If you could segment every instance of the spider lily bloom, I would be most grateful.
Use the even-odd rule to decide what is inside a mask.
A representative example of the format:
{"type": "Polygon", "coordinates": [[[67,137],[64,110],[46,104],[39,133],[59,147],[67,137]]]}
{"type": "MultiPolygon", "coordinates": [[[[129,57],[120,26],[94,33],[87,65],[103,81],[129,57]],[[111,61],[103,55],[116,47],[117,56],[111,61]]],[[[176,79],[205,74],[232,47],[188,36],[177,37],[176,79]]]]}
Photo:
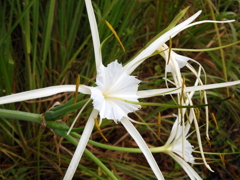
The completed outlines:
{"type": "MultiPolygon", "coordinates": [[[[208,165],[204,156],[201,140],[198,124],[194,108],[191,108],[187,111],[186,107],[178,110],[178,116],[174,124],[169,138],[165,145],[167,152],[175,161],[179,163],[186,172],[191,179],[202,179],[195,171],[187,162],[194,163],[194,158],[192,155],[193,150],[193,146],[187,140],[187,134],[190,128],[192,121],[194,121],[199,146],[203,160],[207,168],[212,171],[209,165],[208,165]],[[185,115],[187,118],[186,125],[185,124],[185,115]],[[189,112],[187,116],[186,115],[189,112]]],[[[166,62],[165,75],[165,80],[167,87],[169,82],[177,88],[187,88],[181,75],[181,68],[186,66],[196,77],[194,86],[200,85],[204,85],[200,77],[201,70],[205,72],[202,66],[196,61],[192,59],[178,54],[173,51],[165,44],[158,48],[159,54],[164,58],[166,62]],[[188,63],[189,59],[199,65],[199,69],[198,72],[188,63]],[[173,81],[168,80],[167,75],[168,71],[172,74],[173,81]]],[[[192,98],[195,92],[195,91],[188,92],[190,93],[185,92],[181,92],[177,94],[178,100],[178,104],[187,106],[189,105],[193,105],[192,98]]],[[[206,119],[208,123],[208,108],[206,105],[206,119]]],[[[204,93],[205,104],[207,104],[207,99],[205,90],[204,93]]],[[[208,132],[207,135],[208,138],[208,132]]]]}
{"type": "MultiPolygon", "coordinates": [[[[167,78],[167,73],[169,72],[172,74],[173,80],[172,84],[178,88],[183,87],[181,88],[186,88],[186,86],[183,79],[181,75],[181,69],[185,66],[196,76],[195,85],[195,86],[199,84],[203,86],[203,83],[200,77],[201,69],[204,73],[206,77],[206,75],[204,70],[200,63],[191,58],[186,57],[178,54],[173,51],[165,44],[162,45],[162,46],[158,48],[159,54],[166,60],[165,77],[166,84],[168,87],[168,82],[170,82],[167,78]],[[198,73],[188,62],[189,60],[194,62],[199,65],[199,68],[198,73]]],[[[196,131],[198,135],[197,138],[198,138],[199,146],[204,163],[208,169],[212,171],[210,167],[207,163],[204,156],[201,140],[200,133],[196,116],[195,111],[192,107],[188,110],[191,115],[186,116],[188,117],[192,117],[193,118],[188,118],[188,122],[191,124],[193,120],[194,122],[196,131]]],[[[182,92],[177,94],[178,96],[178,104],[184,105],[186,106],[190,105],[193,106],[192,97],[194,95],[194,91],[190,92],[192,93],[186,93],[182,92]]],[[[182,108],[184,109],[179,110],[179,118],[184,125],[185,122],[185,115],[187,108],[182,108]]],[[[207,137],[209,140],[208,131],[208,106],[205,107],[206,113],[206,125],[207,123],[206,132],[207,137]]],[[[204,98],[205,104],[208,104],[207,100],[206,91],[203,91],[204,98]]]]}
{"type": "MultiPolygon", "coordinates": [[[[202,179],[196,172],[187,162],[191,163],[193,164],[195,159],[194,158],[192,154],[193,150],[193,147],[187,139],[188,130],[185,129],[185,127],[180,125],[181,123],[178,118],[177,118],[173,125],[170,136],[169,137],[166,143],[163,148],[167,150],[164,151],[169,154],[176,162],[178,162],[188,175],[191,180],[200,180],[202,179]]],[[[186,126],[188,126],[189,128],[190,124],[188,122],[186,126]]]]}
{"type": "MultiPolygon", "coordinates": [[[[165,94],[172,94],[181,92],[181,90],[174,88],[157,89],[142,91],[138,91],[138,85],[140,81],[133,76],[130,75],[146,58],[150,56],[164,43],[169,40],[169,37],[174,37],[174,36],[194,23],[189,24],[197,18],[201,11],[198,12],[186,20],[171,29],[158,38],[142,51],[132,60],[124,66],[115,61],[105,67],[102,63],[102,59],[100,47],[100,43],[96,21],[91,2],[90,0],[85,0],[93,40],[97,74],[96,81],[96,87],[91,87],[83,85],[79,85],[78,92],[91,95],[93,102],[93,110],[89,118],[68,169],[64,179],[70,179],[73,177],[82,155],[88,141],[94,125],[94,119],[100,114],[100,121],[104,118],[117,122],[121,122],[128,132],[136,142],[144,154],[152,169],[158,179],[164,179],[164,178],[157,164],[144,140],[130,121],[128,114],[139,109],[141,106],[137,104],[139,98],[145,98],[157,96],[165,94]]],[[[59,86],[54,86],[21,93],[0,98],[0,104],[22,101],[37,98],[45,97],[64,92],[75,92],[76,85],[61,85],[59,86]]],[[[240,84],[240,80],[239,81],[231,82],[219,84],[198,86],[194,87],[185,87],[184,92],[196,91],[230,86],[240,84]]]]}

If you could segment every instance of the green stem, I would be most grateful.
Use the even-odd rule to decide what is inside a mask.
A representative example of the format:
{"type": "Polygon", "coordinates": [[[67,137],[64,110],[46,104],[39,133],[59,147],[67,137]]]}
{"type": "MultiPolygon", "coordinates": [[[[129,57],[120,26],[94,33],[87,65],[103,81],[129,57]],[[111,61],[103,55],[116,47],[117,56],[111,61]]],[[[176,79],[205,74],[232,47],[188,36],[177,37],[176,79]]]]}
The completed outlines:
{"type": "MultiPolygon", "coordinates": [[[[10,110],[0,109],[0,117],[5,118],[17,119],[34,122],[37,123],[42,123],[42,118],[41,114],[37,114],[25,112],[10,110]]],[[[69,128],[67,125],[62,122],[58,121],[57,122],[51,121],[46,121],[47,126],[52,129],[53,129],[55,133],[65,138],[71,142],[72,144],[77,145],[78,142],[72,137],[75,137],[79,139],[81,138],[81,136],[75,132],[73,132],[69,133],[73,136],[66,135],[67,132],[69,128]]],[[[102,148],[112,150],[120,151],[125,152],[138,153],[142,153],[141,149],[137,148],[128,148],[118,147],[110,145],[108,145],[89,140],[89,144],[102,148]]],[[[167,149],[163,146],[160,147],[150,148],[150,151],[153,153],[165,152],[166,150],[167,149]]]]}
{"type": "Polygon", "coordinates": [[[37,114],[25,112],[18,111],[14,110],[10,110],[0,109],[0,117],[5,118],[16,119],[28,121],[38,123],[42,123],[42,118],[41,114],[37,114]]]}
{"type": "Polygon", "coordinates": [[[186,106],[179,105],[169,104],[156,103],[140,102],[131,101],[119,98],[112,97],[112,98],[120,100],[128,103],[144,106],[159,106],[163,107],[176,108],[196,108],[200,107],[213,106],[213,105],[221,103],[233,97],[229,96],[228,97],[217,102],[205,104],[198,105],[186,106]]]}
{"type": "Polygon", "coordinates": [[[233,46],[239,43],[240,43],[240,41],[236,41],[236,42],[229,44],[217,47],[212,48],[200,49],[191,49],[177,48],[173,48],[171,49],[175,51],[179,51],[194,52],[202,52],[213,51],[218,50],[229,47],[233,46]]]}
{"type": "MultiPolygon", "coordinates": [[[[55,122],[51,121],[46,121],[47,126],[52,129],[53,129],[55,133],[67,139],[71,142],[76,145],[78,144],[74,141],[72,142],[72,138],[74,137],[78,139],[82,138],[80,137],[82,136],[75,132],[71,132],[70,135],[71,135],[69,140],[69,135],[66,135],[69,128],[67,125],[62,122],[58,121],[55,122]]],[[[120,151],[124,152],[137,153],[142,153],[141,149],[137,148],[128,148],[118,147],[110,145],[103,144],[92,140],[89,140],[88,143],[97,147],[104,148],[104,149],[120,151]]],[[[161,146],[161,147],[150,148],[150,151],[153,153],[165,152],[167,151],[165,146],[161,146]]]]}
{"type": "MultiPolygon", "coordinates": [[[[88,143],[97,147],[103,148],[105,149],[119,151],[133,153],[142,153],[141,149],[137,148],[128,148],[118,147],[110,145],[108,145],[96,142],[97,141],[89,140],[88,143]]],[[[165,146],[163,146],[159,147],[149,148],[152,153],[166,152],[167,151],[165,146]]],[[[74,137],[75,137],[79,139],[81,138],[81,135],[78,134],[74,132],[69,133],[74,137]]]]}

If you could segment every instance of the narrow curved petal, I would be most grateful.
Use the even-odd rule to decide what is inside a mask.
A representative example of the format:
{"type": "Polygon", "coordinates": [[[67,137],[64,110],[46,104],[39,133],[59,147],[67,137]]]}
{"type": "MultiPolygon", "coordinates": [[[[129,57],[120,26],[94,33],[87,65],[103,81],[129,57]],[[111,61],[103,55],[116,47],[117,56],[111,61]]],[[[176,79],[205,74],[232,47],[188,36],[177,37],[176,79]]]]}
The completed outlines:
{"type": "Polygon", "coordinates": [[[129,120],[130,119],[124,118],[121,121],[121,122],[128,132],[132,137],[138,145],[141,150],[145,156],[150,166],[155,174],[155,175],[159,180],[164,178],[153,156],[144,140],[136,129],[129,120]]]}
{"type": "Polygon", "coordinates": [[[73,156],[69,165],[66,173],[64,177],[64,180],[71,180],[73,176],[74,175],[78,165],[81,159],[83,153],[86,147],[87,143],[89,139],[94,126],[94,120],[97,116],[98,115],[98,111],[94,109],[91,114],[84,129],[83,133],[75,151],[73,156]]]}
{"type": "MultiPolygon", "coordinates": [[[[57,85],[59,86],[54,86],[38,89],[32,90],[14,94],[1,97],[0,98],[0,104],[4,104],[16,102],[24,101],[33,99],[46,97],[54,95],[59,93],[68,92],[75,92],[76,88],[76,85],[57,85]]],[[[89,94],[91,93],[88,86],[82,85],[80,85],[78,91],[79,92],[85,94],[89,94]]]]}
{"type": "Polygon", "coordinates": [[[166,143],[165,142],[165,146],[167,146],[171,144],[174,140],[177,135],[178,133],[179,135],[179,128],[178,130],[179,126],[178,124],[181,123],[177,120],[179,119],[177,118],[174,123],[171,130],[170,135],[166,143]]]}
{"type": "Polygon", "coordinates": [[[163,44],[159,49],[158,47],[159,54],[164,58],[166,62],[169,61],[166,65],[165,73],[166,72],[171,72],[175,74],[177,73],[176,70],[180,71],[181,68],[187,65],[189,60],[190,60],[197,64],[201,67],[202,67],[200,63],[199,63],[195,60],[191,58],[177,54],[177,53],[171,50],[171,53],[170,53],[169,53],[169,48],[166,44],[163,44]],[[174,62],[177,63],[178,66],[174,68],[174,62]],[[169,60],[169,54],[171,55],[169,60]]]}
{"type": "Polygon", "coordinates": [[[188,28],[192,26],[199,25],[197,24],[210,23],[216,23],[220,24],[225,23],[230,23],[236,21],[234,20],[221,21],[207,20],[203,20],[201,21],[195,22],[191,24],[190,24],[185,28],[188,28]]]}
{"type": "Polygon", "coordinates": [[[165,33],[157,39],[145,49],[131,61],[127,64],[124,67],[128,73],[129,74],[131,74],[143,61],[155,51],[164,43],[169,40],[170,37],[173,37],[184,29],[186,29],[186,26],[190,24],[193,21],[200,15],[201,11],[199,11],[192,16],[165,33]]]}
{"type": "MultiPolygon", "coordinates": [[[[181,93],[182,91],[181,89],[173,88],[162,88],[162,89],[144,90],[139,91],[137,92],[137,96],[140,98],[145,98],[157,96],[161,95],[174,94],[181,93]]],[[[205,85],[198,86],[186,87],[184,88],[184,92],[199,91],[204,90],[208,90],[213,89],[226,87],[231,86],[238,85],[240,84],[240,80],[236,81],[229,82],[221,83],[220,83],[205,85]]]]}
{"type": "Polygon", "coordinates": [[[174,152],[180,156],[184,158],[185,161],[192,163],[194,163],[195,159],[193,155],[192,156],[193,151],[193,147],[190,143],[186,138],[187,137],[183,137],[184,135],[183,133],[181,136],[174,140],[174,141],[171,145],[171,151],[174,152]],[[183,150],[184,147],[184,152],[183,150]],[[183,141],[185,142],[182,142],[183,141]]]}
{"type": "Polygon", "coordinates": [[[95,57],[96,69],[102,64],[102,57],[100,44],[100,40],[99,36],[98,29],[95,16],[92,5],[91,0],[85,0],[88,16],[91,30],[91,32],[93,41],[94,51],[95,57]]]}
{"type": "MultiPolygon", "coordinates": [[[[204,21],[200,21],[193,23],[192,23],[186,26],[181,30],[183,30],[196,25],[206,23],[220,23],[218,24],[223,23],[230,23],[236,21],[234,20],[221,21],[207,20],[202,20],[204,21]]],[[[177,33],[176,33],[172,35],[174,36],[173,37],[177,35],[177,33]]]]}
{"type": "Polygon", "coordinates": [[[169,155],[181,166],[188,175],[191,180],[202,180],[202,179],[192,167],[180,157],[175,154],[171,152],[168,152],[169,155]]]}

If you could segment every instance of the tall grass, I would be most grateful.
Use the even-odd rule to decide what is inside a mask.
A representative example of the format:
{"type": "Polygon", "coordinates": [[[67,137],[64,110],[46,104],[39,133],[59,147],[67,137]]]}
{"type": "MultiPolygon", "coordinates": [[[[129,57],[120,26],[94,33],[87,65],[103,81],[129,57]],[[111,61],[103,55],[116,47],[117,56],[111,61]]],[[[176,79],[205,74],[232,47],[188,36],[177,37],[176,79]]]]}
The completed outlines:
{"type": "MultiPolygon", "coordinates": [[[[18,1],[10,0],[0,2],[2,9],[0,13],[0,96],[58,84],[74,84],[79,73],[81,78],[81,84],[92,85],[96,74],[95,69],[92,41],[84,1],[60,1],[54,0],[46,1],[30,0],[18,1]]],[[[102,46],[103,61],[105,65],[116,59],[124,64],[155,35],[166,27],[181,9],[191,6],[186,16],[191,15],[200,9],[204,11],[199,19],[236,19],[237,23],[214,26],[207,24],[191,28],[183,32],[173,40],[173,47],[186,48],[197,48],[216,47],[222,44],[228,44],[239,39],[239,13],[237,8],[240,4],[236,1],[216,1],[189,1],[185,0],[161,1],[140,1],[132,0],[128,2],[116,0],[109,1],[94,1],[93,3],[98,23],[101,42],[112,33],[105,24],[106,19],[117,32],[126,49],[124,53],[114,36],[110,37],[102,46]]],[[[0,157],[1,161],[0,176],[3,179],[59,179],[65,172],[75,147],[62,138],[54,134],[51,130],[33,123],[1,118],[0,123],[0,157]]],[[[215,114],[220,129],[218,130],[213,122],[210,127],[211,147],[205,142],[205,150],[212,152],[240,152],[239,130],[240,126],[239,117],[240,108],[239,99],[240,91],[239,87],[233,87],[228,90],[221,89],[208,92],[209,101],[213,101],[235,93],[235,98],[223,103],[210,107],[210,111],[215,114]]],[[[193,58],[202,64],[208,75],[208,83],[223,82],[227,80],[236,80],[240,77],[239,66],[239,44],[220,51],[195,53],[191,52],[179,52],[193,58]]],[[[90,145],[86,147],[122,179],[155,179],[142,154],[136,154],[105,150],[90,145]]],[[[150,126],[136,125],[147,142],[153,146],[158,146],[163,144],[167,138],[171,128],[171,115],[176,109],[157,108],[150,107],[143,109],[133,116],[136,120],[156,123],[159,111],[163,118],[160,141],[156,138],[157,126],[150,126]]],[[[162,78],[164,74],[164,61],[158,57],[153,57],[140,66],[136,75],[143,80],[140,88],[165,87],[162,78]]],[[[1,108],[38,113],[43,113],[47,110],[57,101],[64,103],[72,98],[72,94],[64,93],[42,100],[37,100],[1,106],[1,108]]],[[[225,156],[224,164],[218,156],[209,155],[213,162],[212,167],[218,174],[219,178],[225,179],[229,178],[236,179],[240,177],[238,170],[240,155],[231,155],[225,156]]],[[[111,145],[130,147],[135,147],[136,145],[120,124],[116,125],[112,122],[108,121],[103,123],[102,130],[111,145]]],[[[187,176],[172,159],[162,154],[154,154],[164,175],[168,179],[183,179],[187,176]]],[[[75,176],[81,179],[107,179],[106,175],[92,162],[85,155],[75,176]]],[[[213,175],[202,165],[197,167],[201,176],[211,179],[213,175]]],[[[90,112],[86,109],[76,126],[83,127],[90,112]]],[[[158,102],[171,103],[171,97],[160,97],[153,100],[158,102]]],[[[65,123],[70,125],[75,115],[71,114],[61,119],[65,123]]],[[[97,130],[93,132],[92,139],[97,141],[104,142],[97,130]]],[[[191,84],[191,77],[186,73],[186,82],[191,84]]],[[[202,114],[199,119],[202,123],[204,118],[202,114]]]]}

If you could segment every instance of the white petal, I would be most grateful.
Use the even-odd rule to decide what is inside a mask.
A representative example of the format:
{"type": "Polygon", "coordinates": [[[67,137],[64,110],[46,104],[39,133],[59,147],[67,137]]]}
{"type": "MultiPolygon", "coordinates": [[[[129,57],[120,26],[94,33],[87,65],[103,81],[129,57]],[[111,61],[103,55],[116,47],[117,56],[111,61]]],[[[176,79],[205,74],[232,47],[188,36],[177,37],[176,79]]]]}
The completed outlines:
{"type": "Polygon", "coordinates": [[[89,139],[94,126],[94,119],[97,117],[98,111],[94,109],[91,114],[84,129],[83,133],[75,151],[73,156],[69,165],[66,173],[64,177],[64,180],[71,180],[73,176],[74,175],[78,165],[81,159],[83,153],[86,147],[87,143],[89,139]]]}
{"type": "Polygon", "coordinates": [[[165,33],[157,39],[145,49],[131,61],[127,64],[124,67],[128,73],[129,74],[131,74],[143,61],[155,51],[163,44],[167,41],[168,41],[170,37],[173,37],[184,29],[185,29],[185,27],[193,21],[200,15],[201,11],[199,11],[189,18],[171,29],[165,33]]]}
{"type": "Polygon", "coordinates": [[[138,87],[138,84],[141,82],[133,76],[129,76],[126,72],[122,66],[122,64],[119,64],[116,59],[116,61],[111,62],[107,67],[104,67],[103,65],[98,69],[98,73],[96,83],[97,84],[99,89],[106,94],[111,94],[109,95],[115,96],[116,93],[123,94],[121,93],[125,93],[125,95],[128,95],[129,93],[133,93],[131,96],[135,93],[138,87]],[[127,93],[124,92],[128,91],[127,92],[127,93]]]}
{"type": "Polygon", "coordinates": [[[192,59],[185,56],[180,55],[176,53],[173,51],[171,52],[171,56],[174,56],[178,64],[180,69],[185,66],[186,66],[186,65],[189,59],[190,61],[190,59],[193,60],[194,62],[196,61],[192,59]]]}
{"type": "Polygon", "coordinates": [[[171,146],[171,151],[175,152],[177,154],[182,157],[185,161],[192,163],[194,163],[195,158],[194,158],[192,154],[193,150],[193,146],[190,143],[185,137],[183,139],[182,136],[181,136],[175,140],[174,141],[171,146]],[[184,145],[182,142],[184,139],[184,145]]]}
{"type": "MultiPolygon", "coordinates": [[[[175,60],[178,65],[179,70],[188,64],[189,59],[190,60],[200,65],[198,62],[191,58],[184,56],[178,54],[173,51],[171,51],[171,57],[170,61],[175,60]]],[[[171,63],[168,63],[166,66],[166,72],[171,72],[175,74],[175,72],[172,66],[171,67],[171,63]]],[[[168,59],[168,55],[169,51],[167,49],[164,54],[166,54],[165,60],[167,61],[168,59]]]]}
{"type": "Polygon", "coordinates": [[[187,26],[185,27],[188,28],[192,26],[199,25],[197,24],[210,23],[220,23],[218,24],[226,23],[230,23],[236,21],[234,20],[221,21],[207,20],[204,20],[200,21],[190,24],[187,26]]]}
{"type": "Polygon", "coordinates": [[[153,156],[144,140],[136,129],[132,124],[127,118],[123,118],[121,121],[121,122],[128,132],[132,137],[138,145],[141,150],[145,156],[150,166],[155,174],[155,175],[159,180],[164,178],[153,156]]]}
{"type": "Polygon", "coordinates": [[[181,76],[180,73],[180,69],[185,66],[188,62],[186,62],[190,59],[181,59],[180,61],[176,55],[178,55],[173,51],[171,51],[170,55],[170,59],[169,56],[169,47],[165,44],[163,44],[162,47],[158,48],[158,51],[160,51],[160,55],[164,58],[166,62],[165,74],[165,76],[167,72],[171,72],[177,76],[181,76]]]}
{"type": "Polygon", "coordinates": [[[191,180],[202,180],[202,179],[192,167],[186,162],[181,158],[173,153],[171,152],[167,153],[177,162],[180,164],[180,165],[188,175],[191,180]]]}
{"type": "Polygon", "coordinates": [[[96,66],[96,70],[102,63],[102,57],[100,44],[100,40],[99,36],[98,29],[95,16],[92,5],[91,0],[85,0],[88,16],[91,30],[91,32],[93,41],[95,57],[96,66]]]}
{"type": "MultiPolygon", "coordinates": [[[[194,23],[192,23],[186,26],[181,30],[183,30],[196,25],[206,23],[228,23],[236,21],[235,20],[221,21],[208,20],[204,20],[202,21],[198,21],[194,23]]],[[[176,33],[172,35],[174,36],[173,37],[178,34],[176,33]]]]}
{"type": "MultiPolygon", "coordinates": [[[[144,98],[157,96],[161,95],[174,94],[181,93],[182,91],[181,89],[173,88],[164,88],[160,89],[146,90],[139,91],[137,92],[137,96],[140,98],[144,98]]],[[[240,80],[236,81],[229,82],[221,83],[220,83],[205,85],[198,86],[186,87],[184,88],[184,92],[198,91],[205,90],[220,88],[231,86],[238,85],[240,84],[240,80]]]]}
{"type": "MultiPolygon", "coordinates": [[[[0,104],[4,104],[16,102],[24,101],[33,99],[46,97],[54,95],[59,93],[68,92],[75,92],[76,86],[77,85],[60,85],[58,86],[54,86],[38,89],[32,90],[14,94],[1,97],[0,98],[0,104]]],[[[90,92],[89,87],[84,85],[80,85],[78,91],[79,92],[86,94],[90,94],[90,92]]]]}
{"type": "Polygon", "coordinates": [[[173,142],[175,138],[177,133],[178,133],[179,129],[178,130],[178,126],[179,128],[178,123],[181,123],[177,120],[179,119],[177,118],[174,123],[171,130],[170,135],[166,143],[164,144],[167,146],[173,142]]]}

